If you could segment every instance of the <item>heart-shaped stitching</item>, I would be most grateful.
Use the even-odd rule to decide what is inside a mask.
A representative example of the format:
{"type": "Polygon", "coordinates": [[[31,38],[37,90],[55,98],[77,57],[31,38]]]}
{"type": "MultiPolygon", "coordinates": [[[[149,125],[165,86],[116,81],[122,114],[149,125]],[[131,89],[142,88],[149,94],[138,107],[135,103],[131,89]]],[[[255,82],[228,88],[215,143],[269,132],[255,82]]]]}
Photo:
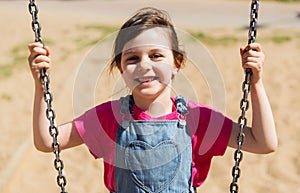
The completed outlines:
{"type": "Polygon", "coordinates": [[[181,158],[178,147],[173,141],[168,140],[162,142],[158,144],[154,147],[142,141],[133,141],[126,147],[125,152],[125,160],[127,167],[131,170],[132,178],[136,184],[147,192],[156,193],[160,192],[166,188],[174,179],[178,171],[181,162],[181,158]]]}

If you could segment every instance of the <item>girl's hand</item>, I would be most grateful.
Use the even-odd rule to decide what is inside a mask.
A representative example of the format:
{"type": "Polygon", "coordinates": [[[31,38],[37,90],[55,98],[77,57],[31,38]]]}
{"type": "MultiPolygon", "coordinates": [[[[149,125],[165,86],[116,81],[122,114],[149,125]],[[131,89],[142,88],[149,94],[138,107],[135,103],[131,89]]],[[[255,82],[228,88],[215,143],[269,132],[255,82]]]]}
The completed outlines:
{"type": "Polygon", "coordinates": [[[258,43],[254,43],[249,45],[248,45],[245,47],[240,48],[240,53],[242,62],[242,66],[244,69],[249,68],[251,69],[253,74],[252,74],[250,82],[253,84],[255,84],[260,81],[261,81],[262,77],[263,66],[265,58],[265,56],[263,52],[262,51],[261,45],[258,43]]]}
{"type": "Polygon", "coordinates": [[[30,53],[29,58],[28,56],[28,61],[31,71],[31,72],[36,83],[39,82],[40,72],[41,69],[45,68],[49,74],[50,66],[51,66],[50,51],[48,47],[46,46],[42,47],[44,46],[42,44],[38,42],[33,42],[35,43],[30,43],[28,46],[30,53]]]}

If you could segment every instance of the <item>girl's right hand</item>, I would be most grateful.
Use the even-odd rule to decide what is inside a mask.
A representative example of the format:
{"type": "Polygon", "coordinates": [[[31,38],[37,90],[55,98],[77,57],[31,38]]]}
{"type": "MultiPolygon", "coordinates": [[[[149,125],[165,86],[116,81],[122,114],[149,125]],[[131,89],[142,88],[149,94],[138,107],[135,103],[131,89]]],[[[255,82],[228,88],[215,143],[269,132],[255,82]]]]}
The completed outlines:
{"type": "Polygon", "coordinates": [[[39,80],[41,68],[42,70],[44,67],[47,71],[49,73],[51,65],[51,60],[49,56],[50,56],[50,51],[49,47],[45,46],[38,42],[33,42],[35,43],[30,43],[28,46],[30,53],[29,58],[28,56],[28,61],[31,71],[33,77],[36,83],[41,81],[39,80]]]}

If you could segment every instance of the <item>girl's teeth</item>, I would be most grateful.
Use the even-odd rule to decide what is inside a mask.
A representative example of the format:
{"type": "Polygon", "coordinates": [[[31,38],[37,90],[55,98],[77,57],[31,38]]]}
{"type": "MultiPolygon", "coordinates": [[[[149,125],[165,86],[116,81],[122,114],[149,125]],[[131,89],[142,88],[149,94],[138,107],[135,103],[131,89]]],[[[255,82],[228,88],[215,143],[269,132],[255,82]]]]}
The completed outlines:
{"type": "Polygon", "coordinates": [[[149,78],[145,79],[139,79],[140,82],[149,82],[153,80],[153,78],[149,78]]]}

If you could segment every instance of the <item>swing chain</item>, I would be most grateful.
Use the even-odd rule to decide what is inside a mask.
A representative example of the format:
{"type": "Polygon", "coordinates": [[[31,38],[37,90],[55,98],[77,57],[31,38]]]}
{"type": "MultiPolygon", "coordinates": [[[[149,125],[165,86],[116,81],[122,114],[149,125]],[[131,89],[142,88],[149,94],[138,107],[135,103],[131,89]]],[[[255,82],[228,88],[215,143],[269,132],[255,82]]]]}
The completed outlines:
{"type": "MultiPolygon", "coordinates": [[[[247,111],[249,107],[249,103],[248,96],[250,92],[251,88],[250,79],[252,73],[251,69],[246,69],[245,74],[245,79],[242,85],[243,97],[240,102],[240,106],[241,114],[239,118],[238,117],[239,132],[236,137],[237,148],[234,153],[234,159],[235,163],[232,169],[232,177],[233,177],[232,181],[230,185],[230,192],[233,193],[238,193],[239,189],[238,183],[238,178],[239,178],[241,174],[240,163],[241,162],[243,157],[242,146],[245,141],[245,137],[244,130],[247,124],[247,119],[245,116],[247,111]]],[[[252,0],[250,14],[250,23],[248,35],[248,44],[254,43],[256,38],[256,33],[258,17],[259,0],[252,0]]]]}
{"type": "MultiPolygon", "coordinates": [[[[50,78],[44,67],[40,72],[40,81],[43,86],[44,92],[44,101],[46,102],[47,106],[46,112],[46,116],[49,121],[50,124],[49,129],[49,133],[51,136],[53,141],[52,142],[52,151],[55,155],[54,166],[58,173],[57,179],[57,183],[58,185],[61,189],[61,193],[67,193],[65,189],[66,183],[67,183],[66,178],[63,173],[63,171],[64,165],[62,159],[60,157],[61,147],[57,139],[59,132],[59,131],[55,123],[55,118],[56,116],[54,108],[52,106],[53,96],[50,90],[49,86],[50,82],[50,78]]],[[[34,31],[35,37],[35,42],[40,42],[44,47],[44,43],[43,40],[41,36],[41,25],[38,19],[38,12],[39,10],[35,0],[30,0],[28,8],[30,13],[32,17],[32,30],[34,31]]]]}
{"type": "Polygon", "coordinates": [[[35,37],[35,42],[39,42],[44,45],[43,40],[41,36],[41,25],[38,19],[38,14],[39,10],[35,0],[29,0],[30,2],[28,8],[30,13],[32,17],[32,30],[34,31],[35,37]]]}
{"type": "Polygon", "coordinates": [[[256,39],[257,30],[255,29],[257,29],[258,15],[259,4],[259,0],[252,0],[250,11],[250,23],[248,36],[249,40],[248,38],[248,44],[254,43],[256,39]]]}

